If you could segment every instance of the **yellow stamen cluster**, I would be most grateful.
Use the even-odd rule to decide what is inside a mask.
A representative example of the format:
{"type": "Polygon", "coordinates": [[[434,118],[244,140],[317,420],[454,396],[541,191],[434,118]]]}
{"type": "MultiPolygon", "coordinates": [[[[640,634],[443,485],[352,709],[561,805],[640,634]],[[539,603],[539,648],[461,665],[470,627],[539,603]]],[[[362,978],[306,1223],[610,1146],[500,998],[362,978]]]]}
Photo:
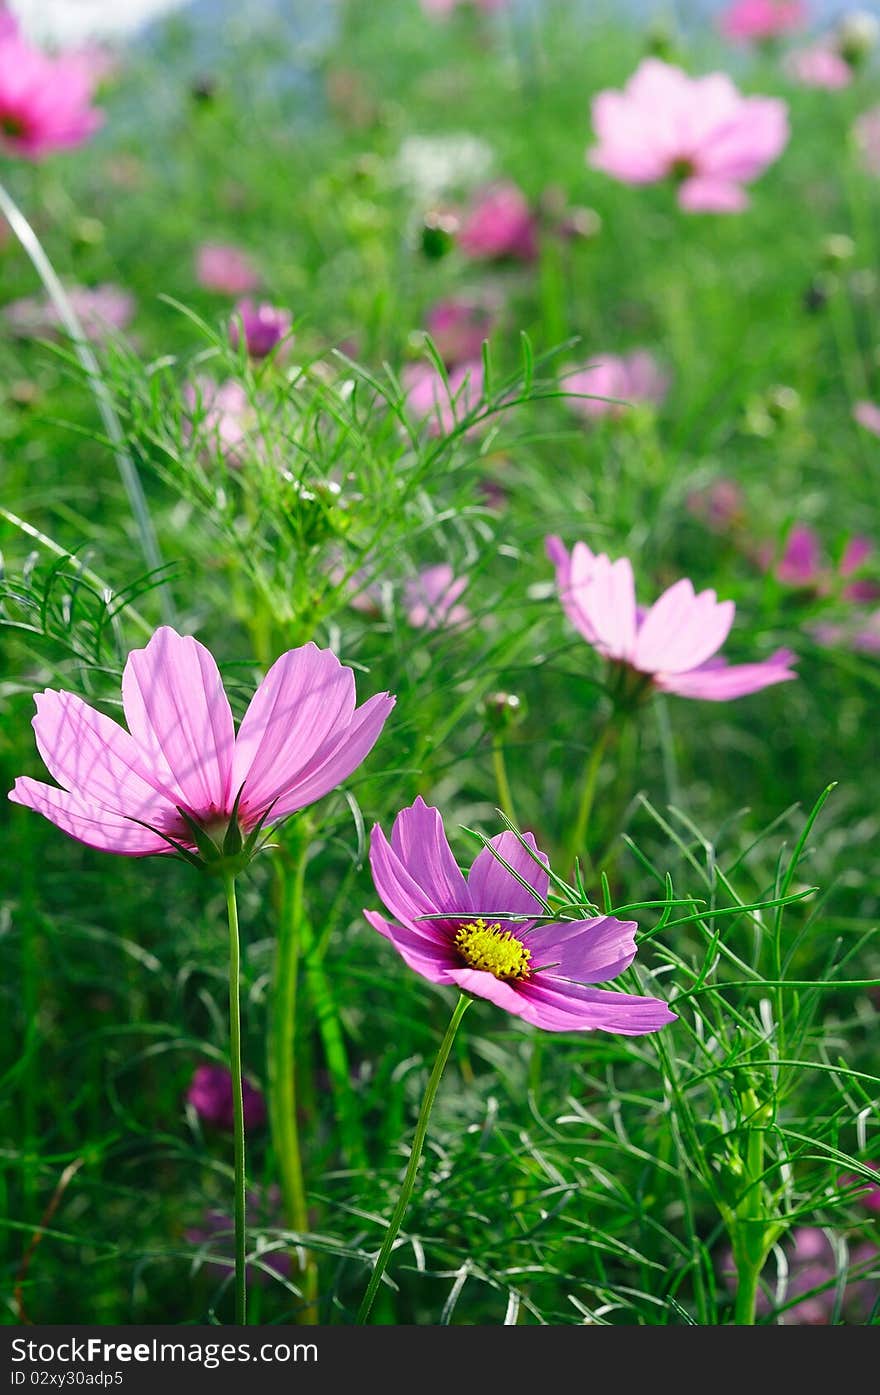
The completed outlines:
{"type": "Polygon", "coordinates": [[[489,925],[481,917],[460,927],[455,936],[455,945],[469,966],[487,972],[502,980],[526,980],[530,975],[531,951],[510,931],[502,930],[500,923],[489,925]]]}

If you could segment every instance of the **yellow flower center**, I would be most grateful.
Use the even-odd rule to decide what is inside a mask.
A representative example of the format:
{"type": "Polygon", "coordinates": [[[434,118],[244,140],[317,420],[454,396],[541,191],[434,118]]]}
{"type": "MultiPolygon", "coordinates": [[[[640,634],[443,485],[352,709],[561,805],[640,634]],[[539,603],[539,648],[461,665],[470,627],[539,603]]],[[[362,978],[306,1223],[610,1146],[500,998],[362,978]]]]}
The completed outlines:
{"type": "Polygon", "coordinates": [[[460,927],[455,936],[455,944],[469,966],[492,974],[499,979],[510,980],[526,980],[530,975],[531,951],[509,931],[502,929],[500,924],[487,925],[482,917],[460,927]]]}

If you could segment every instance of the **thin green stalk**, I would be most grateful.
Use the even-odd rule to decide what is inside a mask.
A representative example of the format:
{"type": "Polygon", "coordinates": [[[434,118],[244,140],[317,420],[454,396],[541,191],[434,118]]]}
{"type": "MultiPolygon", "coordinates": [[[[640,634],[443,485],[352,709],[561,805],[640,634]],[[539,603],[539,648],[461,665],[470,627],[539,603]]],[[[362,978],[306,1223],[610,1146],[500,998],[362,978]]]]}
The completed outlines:
{"type": "MultiPolygon", "coordinates": [[[[270,1046],[269,1075],[272,1123],[279,1168],[286,1221],[291,1229],[303,1236],[309,1229],[307,1198],[305,1189],[298,1124],[296,1073],[296,1034],[299,967],[302,948],[304,883],[308,859],[308,839],[304,833],[291,876],[283,866],[279,872],[284,880],[280,926],[275,970],[273,1027],[270,1046]]],[[[304,1307],[298,1318],[300,1323],[308,1325],[316,1323],[317,1274],[312,1256],[307,1251],[302,1267],[304,1307]]]]}
{"type": "Polygon", "coordinates": [[[507,774],[503,743],[499,735],[495,734],[492,739],[492,753],[493,767],[499,801],[499,806],[513,824],[518,825],[512,793],[507,774]]]}
{"type": "Polygon", "coordinates": [[[735,1265],[737,1269],[737,1288],[733,1321],[739,1325],[754,1325],[759,1279],[765,1261],[768,1246],[761,1191],[764,1168],[764,1131],[761,1118],[762,1109],[755,1091],[749,1088],[742,1095],[742,1107],[748,1119],[745,1155],[745,1189],[736,1211],[736,1233],[732,1236],[735,1265]]]}
{"type": "Polygon", "coordinates": [[[245,1181],[245,1147],[242,1087],[240,1003],[240,951],[238,917],[234,874],[227,872],[224,877],[230,940],[229,1004],[230,1026],[230,1063],[233,1099],[235,1267],[235,1322],[240,1326],[246,1324],[246,1243],[245,1230],[246,1208],[245,1181]]]}
{"type": "Polygon", "coordinates": [[[408,1163],[397,1204],[390,1222],[357,1317],[357,1324],[366,1324],[386,1268],[412,1194],[434,1101],[451,1048],[464,1013],[472,1000],[461,993],[442,1042],[427,1085],[416,1127],[408,1163]]]}
{"type": "Polygon", "coordinates": [[[569,843],[569,860],[573,863],[576,856],[582,852],[586,831],[594,800],[602,761],[615,728],[613,719],[609,719],[595,744],[586,768],[578,811],[573,831],[569,843]]]}
{"type": "MultiPolygon", "coordinates": [[[[135,522],[143,555],[151,573],[161,570],[163,563],[152,521],[138,472],[125,443],[125,437],[111,395],[101,374],[99,365],[77,314],[41,243],[29,222],[4,186],[0,182],[0,208],[35,269],[71,340],[78,359],[89,380],[107,436],[111,444],[135,522]]],[[[164,582],[158,589],[163,618],[166,623],[175,623],[174,607],[168,587],[164,582]]]]}

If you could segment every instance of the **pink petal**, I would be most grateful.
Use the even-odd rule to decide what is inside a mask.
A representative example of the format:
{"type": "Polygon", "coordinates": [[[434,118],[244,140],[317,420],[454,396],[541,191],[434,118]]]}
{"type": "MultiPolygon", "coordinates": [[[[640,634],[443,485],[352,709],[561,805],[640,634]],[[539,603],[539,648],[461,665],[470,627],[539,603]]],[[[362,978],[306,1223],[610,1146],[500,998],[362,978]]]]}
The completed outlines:
{"type": "Polygon", "coordinates": [[[75,794],[60,790],[27,777],[19,777],[9,796],[11,801],[33,809],[72,837],[89,846],[106,852],[136,856],[170,852],[171,848],[165,840],[121,816],[116,815],[75,794]]]}
{"type": "Polygon", "coordinates": [[[253,814],[261,813],[291,785],[331,738],[334,746],[341,731],[347,729],[355,709],[355,686],[353,670],[342,665],[335,654],[310,643],[282,654],[271,667],[253,696],[236,737],[231,782],[234,795],[243,785],[242,808],[253,814]]]}
{"type": "Polygon", "coordinates": [[[781,650],[766,661],[742,665],[710,664],[683,674],[660,675],[656,681],[661,690],[690,698],[717,701],[724,701],[747,695],[772,685],[798,677],[789,666],[796,660],[791,651],[781,650]]]}
{"type": "MultiPolygon", "coordinates": [[[[530,893],[485,846],[475,859],[468,874],[468,890],[477,914],[488,916],[504,912],[532,916],[542,913],[549,886],[549,877],[544,868],[534,861],[513,833],[507,831],[490,839],[490,845],[538,894],[530,893]]],[[[538,852],[534,837],[528,833],[523,837],[545,865],[549,862],[543,853],[538,852]]]]}
{"type": "Polygon", "coordinates": [[[748,207],[749,197],[739,183],[717,177],[703,176],[694,176],[685,180],[680,186],[678,192],[678,204],[684,210],[690,212],[706,212],[729,213],[742,211],[748,207]]]}
{"type": "Polygon", "coordinates": [[[696,597],[690,580],[683,579],[668,588],[647,612],[640,626],[632,660],[634,666],[644,672],[676,673],[693,669],[717,652],[727,637],[733,621],[735,610],[734,602],[717,603],[714,591],[706,591],[696,597]]]}
{"type": "Polygon", "coordinates": [[[587,983],[606,982],[613,979],[630,965],[636,954],[635,935],[637,928],[636,922],[621,922],[612,917],[605,916],[576,922],[556,923],[533,929],[522,937],[530,951],[533,971],[546,970],[547,975],[587,983]]]}
{"type": "Polygon", "coordinates": [[[402,926],[389,922],[376,912],[365,909],[363,913],[371,926],[391,943],[411,969],[430,981],[442,984],[452,982],[451,970],[459,968],[461,962],[460,957],[441,943],[433,943],[402,926]]]}
{"type": "Polygon", "coordinates": [[[128,726],[141,752],[142,759],[158,783],[170,789],[191,812],[199,816],[229,812],[234,730],[231,712],[215,661],[207,649],[191,637],[183,637],[169,627],[158,628],[144,649],[130,652],[122,679],[123,705],[128,726]]]}
{"type": "Polygon", "coordinates": [[[546,975],[538,975],[518,987],[517,992],[527,1005],[521,1015],[538,1027],[552,1031],[589,1030],[595,1029],[625,1035],[640,1035],[654,1031],[674,1021],[677,1017],[663,1000],[587,987],[552,979],[546,975]]]}
{"type": "Polygon", "coordinates": [[[397,699],[387,693],[375,694],[357,710],[349,725],[333,744],[323,746],[308,767],[298,774],[293,784],[281,794],[271,814],[272,822],[316,801],[345,781],[362,762],[373,748],[397,699]]]}
{"type": "Polygon", "coordinates": [[[376,825],[371,832],[370,861],[374,884],[381,899],[391,916],[424,940],[440,945],[449,944],[450,930],[448,923],[430,918],[448,912],[457,924],[471,914],[469,897],[465,886],[460,899],[455,900],[443,899],[440,903],[424,889],[417,874],[410,870],[389,843],[380,827],[376,825]]]}
{"type": "Polygon", "coordinates": [[[608,658],[629,662],[635,647],[637,618],[634,579],[631,565],[628,559],[622,558],[613,563],[603,554],[594,559],[588,584],[580,588],[574,578],[574,594],[596,636],[595,643],[600,652],[608,658]]]}
{"type": "Polygon", "coordinates": [[[419,795],[413,805],[398,812],[392,830],[391,847],[403,865],[431,900],[436,911],[451,909],[468,911],[474,902],[464,878],[449,847],[440,813],[434,806],[428,806],[419,795]]]}

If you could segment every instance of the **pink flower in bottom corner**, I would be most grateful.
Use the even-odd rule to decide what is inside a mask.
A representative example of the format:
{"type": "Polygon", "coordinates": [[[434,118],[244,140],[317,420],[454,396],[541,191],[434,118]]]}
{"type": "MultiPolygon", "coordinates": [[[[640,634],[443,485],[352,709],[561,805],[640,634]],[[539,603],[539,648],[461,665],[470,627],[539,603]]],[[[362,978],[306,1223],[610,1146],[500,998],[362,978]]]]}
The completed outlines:
{"type": "Polygon", "coordinates": [[[627,684],[622,695],[631,699],[647,695],[654,688],[688,698],[721,701],[734,699],[796,677],[790,666],[796,661],[792,651],[780,650],[762,662],[729,665],[718,653],[731,628],[735,611],[734,601],[719,602],[713,589],[696,594],[690,580],[683,579],[670,586],[650,608],[637,605],[632,565],[625,557],[612,562],[605,554],[594,555],[585,542],[576,542],[570,554],[557,536],[546,539],[547,554],[555,567],[561,604],[569,620],[594,649],[622,671],[627,684]]]}
{"type": "Polygon", "coordinates": [[[513,182],[502,182],[488,187],[480,191],[465,214],[458,237],[458,245],[465,256],[474,260],[501,260],[507,258],[524,261],[533,261],[538,254],[537,221],[523,192],[513,182]]]}
{"type": "Polygon", "coordinates": [[[639,1035],[658,1030],[677,1018],[664,1001],[594,987],[618,977],[634,960],[636,924],[604,916],[583,920],[545,924],[548,884],[547,860],[528,833],[525,847],[511,831],[498,835],[476,856],[465,879],[450,850],[440,813],[419,798],[395,817],[390,842],[377,824],[371,833],[370,862],[374,886],[392,920],[372,910],[363,911],[370,925],[391,943],[407,965],[432,983],[454,985],[462,991],[487,1000],[531,1024],[548,1031],[600,1030],[625,1035],[639,1035]]]}
{"type": "Polygon", "coordinates": [[[90,106],[96,81],[92,65],[74,53],[51,56],[34,46],[22,35],[14,18],[6,13],[0,31],[0,151],[38,161],[55,151],[79,146],[99,128],[105,118],[102,110],[90,106]]]}
{"type": "MultiPolygon", "coordinates": [[[[772,1265],[765,1269],[755,1309],[762,1318],[778,1314],[779,1325],[827,1325],[833,1322],[838,1304],[839,1277],[841,1260],[825,1231],[815,1226],[800,1226],[794,1228],[785,1242],[785,1267],[772,1273],[772,1265]]],[[[856,1276],[847,1282],[839,1304],[842,1318],[852,1323],[865,1323],[880,1294],[877,1278],[864,1277],[866,1269],[876,1271],[880,1253],[875,1243],[864,1241],[851,1248],[848,1259],[849,1272],[856,1271],[856,1276]]],[[[728,1250],[722,1260],[722,1276],[729,1289],[735,1290],[736,1272],[732,1254],[728,1250]]]]}
{"type": "Polygon", "coordinates": [[[763,42],[803,28],[808,20],[808,8],[803,0],[734,0],[725,9],[719,19],[718,26],[722,34],[733,42],[763,42]]]}
{"type": "Polygon", "coordinates": [[[623,356],[599,355],[584,367],[564,374],[560,380],[565,392],[573,394],[564,401],[570,410],[586,418],[619,417],[632,405],[662,403],[668,391],[670,380],[653,355],[644,350],[637,350],[623,356]]]}
{"type": "Polygon", "coordinates": [[[446,381],[434,365],[422,362],[407,364],[403,369],[402,380],[406,393],[406,407],[413,420],[426,423],[430,435],[450,435],[462,420],[477,409],[483,392],[484,372],[482,360],[463,363],[449,373],[446,381]]]}
{"type": "Polygon", "coordinates": [[[467,606],[456,604],[468,585],[468,578],[455,578],[450,564],[439,564],[421,572],[417,577],[407,581],[404,586],[404,603],[407,609],[407,620],[412,627],[431,630],[454,627],[467,622],[471,616],[467,606]]]}
{"type": "MultiPolygon", "coordinates": [[[[234,1126],[233,1091],[232,1077],[228,1068],[218,1064],[202,1064],[196,1068],[186,1095],[187,1101],[205,1124],[231,1132],[234,1126]]],[[[242,1098],[245,1129],[259,1128],[267,1118],[266,1102],[262,1092],[244,1078],[242,1084],[242,1098]]]]}
{"type": "Polygon", "coordinates": [[[20,776],[8,798],[38,812],[75,839],[98,850],[138,857],[176,852],[190,861],[212,860],[252,851],[259,832],[323,797],[352,774],[373,748],[395,700],[382,692],[356,708],[354,673],[333,654],[310,643],[281,655],[261,681],[236,734],[230,707],[215,660],[203,644],[160,626],[145,648],[130,652],[122,678],[122,700],[128,731],[68,691],[47,690],[35,697],[37,713],[33,721],[38,750],[59,788],[20,776]]]}
{"type": "Polygon", "coordinates": [[[831,91],[843,89],[852,82],[853,74],[852,68],[835,48],[829,43],[819,43],[812,46],[791,51],[785,56],[784,67],[789,76],[802,85],[831,91]]]}
{"type": "Polygon", "coordinates": [[[741,95],[727,74],[717,73],[693,79],[683,71],[656,58],[644,59],[622,91],[605,90],[593,98],[592,113],[598,144],[588,152],[588,163],[626,184],[651,184],[670,178],[677,181],[679,206],[687,212],[739,212],[749,204],[744,186],[754,180],[781,154],[789,138],[787,107],[780,99],[741,95]]]}
{"type": "Polygon", "coordinates": [[[880,405],[864,400],[856,403],[853,409],[853,418],[860,426],[880,437],[880,405]]]}
{"type": "Polygon", "coordinates": [[[242,295],[254,290],[259,286],[261,278],[247,254],[237,247],[228,244],[206,243],[198,248],[196,255],[196,274],[199,284],[207,289],[233,295],[242,295]]]}

